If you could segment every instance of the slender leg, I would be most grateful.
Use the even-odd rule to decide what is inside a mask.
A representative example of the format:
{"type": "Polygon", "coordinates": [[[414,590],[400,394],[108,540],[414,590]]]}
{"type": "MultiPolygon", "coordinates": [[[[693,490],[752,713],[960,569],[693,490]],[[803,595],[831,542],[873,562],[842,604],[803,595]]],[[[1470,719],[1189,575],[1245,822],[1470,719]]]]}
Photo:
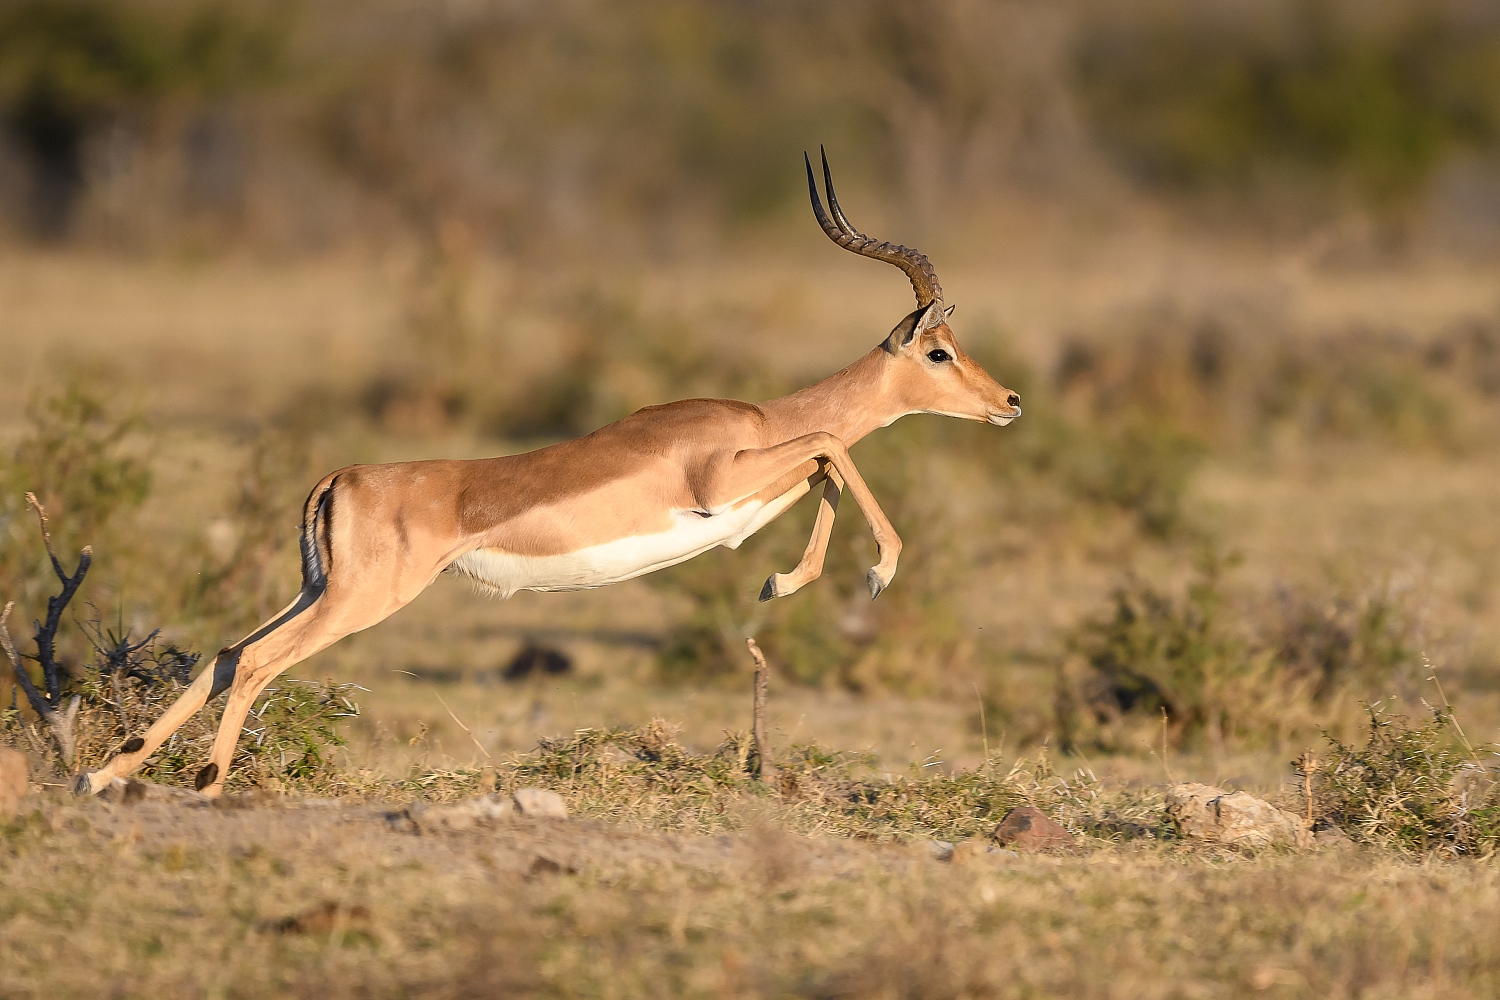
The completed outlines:
{"type": "Polygon", "coordinates": [[[246,646],[232,684],[208,764],[198,774],[194,785],[209,797],[221,794],[246,717],[263,688],[288,668],[316,654],[346,636],[379,623],[415,598],[430,580],[430,576],[419,585],[396,592],[355,582],[352,592],[334,582],[308,613],[246,646]]]}
{"type": "Polygon", "coordinates": [[[844,481],[835,470],[829,467],[812,533],[801,560],[790,574],[775,573],[768,578],[758,598],[762,601],[792,594],[821,575],[828,545],[844,481]]]}
{"type": "MultiPolygon", "coordinates": [[[[212,796],[220,794],[245,718],[259,693],[280,673],[348,635],[378,623],[414,598],[421,586],[392,600],[388,595],[357,589],[351,594],[334,584],[294,615],[282,614],[235,646],[223,652],[140,739],[127,742],[128,752],[116,756],[101,770],[80,775],[75,789],[80,793],[97,793],[117,777],[124,777],[136,770],[170,735],[207,702],[210,696],[227,685],[230,693],[219,726],[209,764],[198,773],[198,790],[212,796]],[[228,657],[227,671],[219,669],[228,657]]],[[[301,598],[288,607],[289,612],[301,602],[301,598]]]]}
{"type": "Polygon", "coordinates": [[[326,608],[314,608],[306,618],[293,621],[245,649],[229,693],[208,764],[198,772],[195,784],[199,791],[211,796],[221,794],[245,719],[257,698],[267,685],[288,668],[324,649],[345,636],[382,620],[388,613],[368,616],[352,627],[347,615],[329,615],[326,608]]]}
{"type": "Polygon", "coordinates": [[[878,597],[894,576],[901,547],[900,539],[860,475],[842,442],[828,432],[815,432],[788,442],[762,449],[749,449],[738,452],[705,471],[702,492],[708,500],[709,509],[732,505],[780,481],[813,476],[818,460],[826,460],[843,479],[872,530],[880,556],[878,564],[870,570],[867,579],[872,597],[878,597]]]}
{"type": "MultiPolygon", "coordinates": [[[[95,794],[108,786],[113,779],[126,777],[136,770],[216,693],[228,685],[228,679],[236,673],[236,660],[244,643],[222,650],[178,698],[141,736],[127,740],[124,750],[96,771],[80,773],[73,789],[79,794],[95,794]]],[[[304,591],[278,614],[252,633],[252,637],[274,628],[297,613],[298,606],[309,604],[304,591]]]]}

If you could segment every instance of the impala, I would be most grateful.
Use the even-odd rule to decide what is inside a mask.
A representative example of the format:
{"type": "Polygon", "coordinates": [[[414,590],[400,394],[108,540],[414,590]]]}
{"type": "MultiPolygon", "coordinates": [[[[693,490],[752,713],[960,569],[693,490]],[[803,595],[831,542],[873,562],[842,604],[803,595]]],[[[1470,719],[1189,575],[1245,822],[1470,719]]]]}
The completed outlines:
{"type": "Polygon", "coordinates": [[[760,600],[790,595],[820,575],[841,491],[847,487],[872,531],[880,558],[866,578],[873,599],[891,583],[902,543],[861,477],[846,449],[872,431],[911,413],[935,413],[1004,426],[1020,415],[1019,396],[1000,385],[960,349],[951,330],[936,272],[923,253],[865,237],[846,220],[837,201],[825,155],[822,166],[829,210],[822,206],[810,160],[804,156],[814,216],[829,239],[849,251],[896,265],[909,276],[918,304],[870,353],[810,388],[759,405],[722,399],[691,399],[645,408],[586,436],[520,455],[469,461],[442,460],[347,467],[320,480],[305,503],[300,534],[303,587],[287,608],[217,657],[158,720],[100,769],[78,776],[79,793],[96,792],[138,768],[182,723],[225,689],[229,694],[209,760],[194,782],[205,795],[220,794],[245,718],[259,693],[281,672],[350,634],[371,627],[409,603],[445,571],[465,576],[502,598],[519,590],[562,591],[603,587],[676,564],[717,546],[735,547],[816,487],[823,488],[811,538],[796,568],[767,578],[760,600]]]}

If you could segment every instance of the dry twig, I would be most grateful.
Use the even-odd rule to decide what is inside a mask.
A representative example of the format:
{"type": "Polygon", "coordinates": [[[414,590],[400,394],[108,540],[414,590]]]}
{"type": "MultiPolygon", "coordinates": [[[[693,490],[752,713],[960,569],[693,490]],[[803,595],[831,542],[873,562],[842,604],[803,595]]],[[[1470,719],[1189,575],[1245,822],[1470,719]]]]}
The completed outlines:
{"type": "Polygon", "coordinates": [[[74,725],[82,700],[75,695],[64,708],[62,692],[62,671],[56,660],[55,641],[64,611],[80,587],[92,561],[92,548],[86,545],[81,551],[77,567],[71,575],[66,572],[56,554],[52,543],[46,511],[34,494],[28,492],[25,499],[37,513],[45,547],[54,571],[63,586],[59,594],[48,599],[46,620],[34,622],[37,654],[24,657],[17,652],[6,623],[14,602],[8,602],[0,616],[0,645],[10,660],[16,680],[34,711],[51,729],[56,740],[65,766],[72,767],[76,749],[74,725]],[[33,659],[41,666],[45,693],[39,691],[24,666],[23,658],[33,659]]]}
{"type": "Polygon", "coordinates": [[[1293,763],[1297,773],[1302,777],[1305,802],[1306,820],[1309,830],[1314,824],[1314,804],[1313,775],[1318,769],[1320,764],[1316,756],[1309,750],[1303,752],[1293,763]]]}
{"type": "MultiPolygon", "coordinates": [[[[438,693],[434,691],[436,698],[453,720],[470,738],[486,759],[492,759],[492,756],[475,735],[470,728],[463,723],[438,693]]],[[[402,673],[417,679],[421,679],[418,675],[410,671],[396,669],[392,671],[402,673]]]]}
{"type": "Polygon", "coordinates": [[[755,662],[755,672],[753,714],[753,734],[758,760],[758,778],[763,782],[775,782],[776,771],[771,759],[770,745],[766,732],[766,703],[768,690],[769,670],[765,657],[753,638],[746,638],[747,647],[755,662]]]}

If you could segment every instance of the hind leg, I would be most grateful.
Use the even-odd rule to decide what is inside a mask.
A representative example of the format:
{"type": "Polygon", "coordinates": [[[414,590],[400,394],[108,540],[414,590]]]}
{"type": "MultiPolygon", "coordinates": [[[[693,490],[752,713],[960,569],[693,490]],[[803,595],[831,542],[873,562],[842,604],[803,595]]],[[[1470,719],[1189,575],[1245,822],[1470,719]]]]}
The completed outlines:
{"type": "Polygon", "coordinates": [[[418,585],[379,595],[356,588],[352,593],[333,584],[316,594],[305,589],[287,609],[239,643],[222,651],[203,673],[143,736],[126,742],[124,751],[98,771],[80,774],[74,788],[80,794],[98,793],[114,779],[131,774],[207,701],[227,689],[230,695],[217,732],[210,763],[198,773],[197,786],[207,795],[219,795],[246,715],[265,686],[282,672],[346,636],[376,624],[416,597],[435,574],[427,573],[418,585]]]}
{"type": "Polygon", "coordinates": [[[281,612],[235,646],[223,649],[178,698],[143,734],[126,740],[123,750],[98,770],[80,773],[75,780],[74,791],[82,795],[99,793],[116,778],[124,778],[135,771],[190,718],[210,700],[229,687],[236,673],[238,661],[244,647],[307,610],[316,600],[305,590],[281,612]]]}
{"type": "Polygon", "coordinates": [[[306,659],[352,633],[378,623],[405,603],[361,610],[344,606],[333,612],[325,595],[304,617],[291,621],[245,648],[236,671],[212,750],[210,761],[195,777],[195,787],[206,795],[216,796],[221,793],[245,719],[257,698],[269,683],[291,666],[306,659]]]}

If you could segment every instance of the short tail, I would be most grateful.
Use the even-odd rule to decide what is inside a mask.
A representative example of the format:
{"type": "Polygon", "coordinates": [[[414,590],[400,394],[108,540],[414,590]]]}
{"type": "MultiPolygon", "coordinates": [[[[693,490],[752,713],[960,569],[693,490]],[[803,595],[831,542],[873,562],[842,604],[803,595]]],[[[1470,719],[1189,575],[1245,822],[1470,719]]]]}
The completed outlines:
{"type": "Polygon", "coordinates": [[[331,524],[334,511],[333,493],[340,474],[334,473],[319,482],[310,494],[305,504],[300,537],[300,548],[302,559],[303,591],[320,594],[327,584],[328,574],[332,568],[331,524]]]}

